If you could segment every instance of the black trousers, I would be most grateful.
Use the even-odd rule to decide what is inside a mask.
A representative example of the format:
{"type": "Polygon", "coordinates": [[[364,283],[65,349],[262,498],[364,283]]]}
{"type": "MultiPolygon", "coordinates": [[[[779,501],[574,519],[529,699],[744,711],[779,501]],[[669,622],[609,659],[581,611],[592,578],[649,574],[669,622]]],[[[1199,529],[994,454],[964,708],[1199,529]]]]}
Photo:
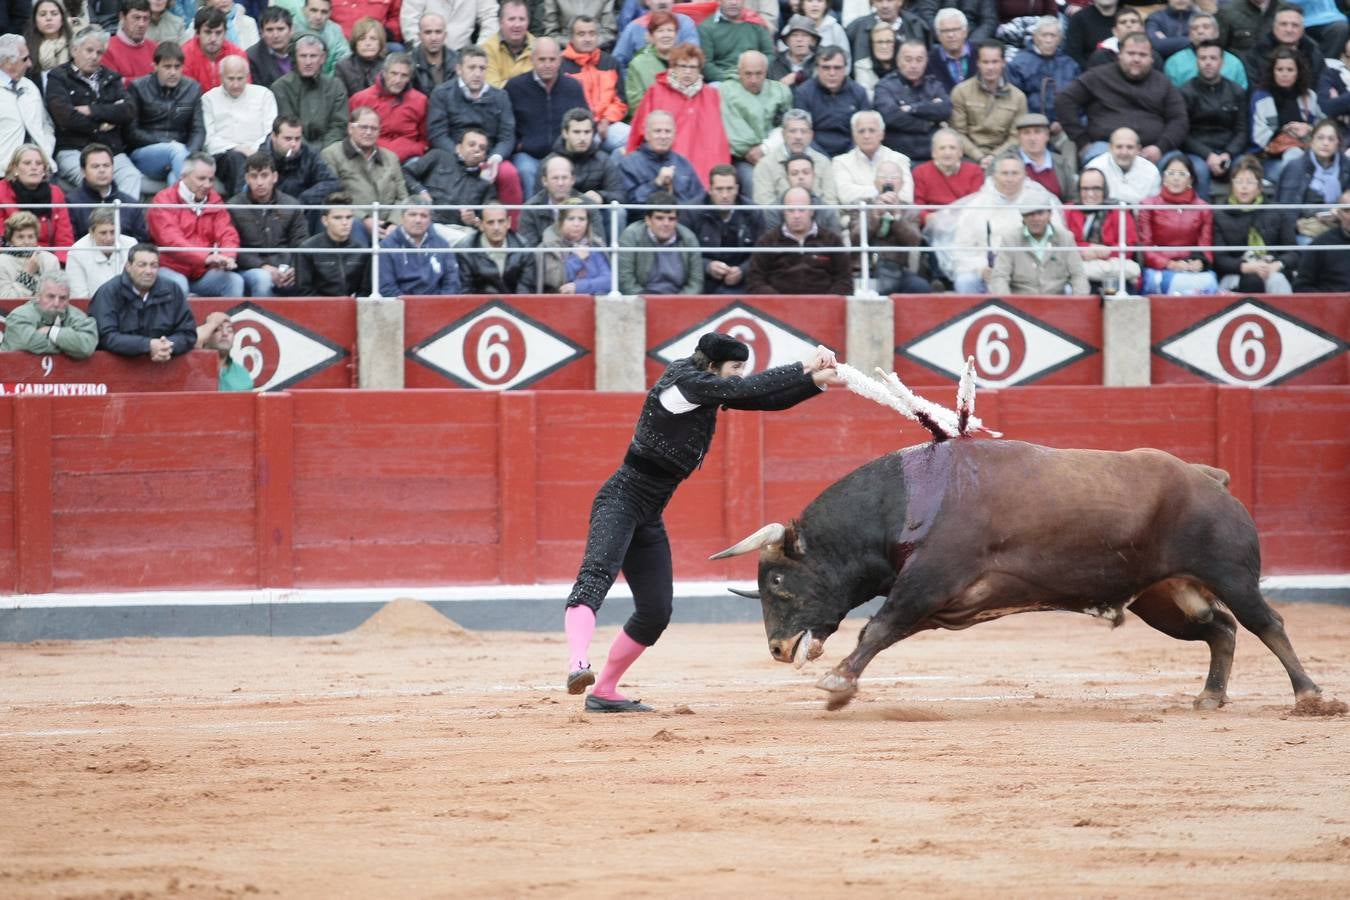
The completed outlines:
{"type": "Polygon", "coordinates": [[[600,488],[592,507],[585,551],[567,606],[586,605],[597,612],[621,570],[633,593],[635,610],[623,628],[635,642],[649,647],[656,642],[671,620],[673,593],[673,575],[670,546],[661,514],[681,480],[673,476],[655,476],[623,465],[600,488]]]}

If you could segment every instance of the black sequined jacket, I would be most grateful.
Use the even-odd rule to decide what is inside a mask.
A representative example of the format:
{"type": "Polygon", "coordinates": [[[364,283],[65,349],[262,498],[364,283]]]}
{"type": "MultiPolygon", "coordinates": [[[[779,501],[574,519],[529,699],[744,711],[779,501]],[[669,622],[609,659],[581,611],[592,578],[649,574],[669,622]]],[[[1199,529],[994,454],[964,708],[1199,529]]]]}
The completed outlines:
{"type": "Polygon", "coordinates": [[[648,393],[628,453],[628,461],[641,467],[653,465],[664,472],[685,478],[699,467],[712,442],[719,408],[755,410],[776,410],[788,408],[821,392],[800,363],[776,367],[745,377],[721,377],[695,367],[691,359],[685,358],[672,363],[648,393]],[[674,412],[662,400],[662,395],[672,388],[694,407],[686,411],[674,412]]]}

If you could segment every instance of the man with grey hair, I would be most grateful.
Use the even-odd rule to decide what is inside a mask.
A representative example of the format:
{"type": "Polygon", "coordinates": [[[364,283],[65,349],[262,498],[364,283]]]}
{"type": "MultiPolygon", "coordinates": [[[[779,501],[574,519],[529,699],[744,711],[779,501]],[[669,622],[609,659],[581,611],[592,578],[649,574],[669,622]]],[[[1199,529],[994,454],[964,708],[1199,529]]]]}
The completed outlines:
{"type": "Polygon", "coordinates": [[[120,188],[132,197],[140,198],[142,175],[126,153],[125,130],[136,114],[121,74],[99,64],[108,42],[108,34],[96,25],[81,30],[71,42],[71,60],[49,71],[46,93],[48,110],[55,127],[55,156],[60,176],[75,187],[83,183],[79,153],[87,144],[96,142],[106,145],[113,151],[115,178],[120,188]]]}
{"type": "Polygon", "coordinates": [[[322,72],[328,52],[323,41],[310,33],[297,38],[294,48],[295,67],[272,84],[279,116],[293,116],[301,120],[304,142],[317,152],[344,139],[349,118],[347,92],[339,80],[322,72]]]}
{"type": "Polygon", "coordinates": [[[1057,17],[1047,15],[1037,20],[1032,32],[1032,47],[1017,53],[1007,65],[1006,76],[1011,83],[1025,94],[1029,113],[1041,113],[1049,119],[1052,141],[1062,150],[1061,144],[1071,147],[1071,143],[1062,137],[1063,129],[1057,121],[1054,104],[1056,94],[1081,74],[1081,67],[1063,51],[1063,37],[1062,28],[1057,17]]]}
{"type": "Polygon", "coordinates": [[[782,143],[764,154],[754,168],[752,196],[757,206],[777,204],[778,200],[790,186],[784,165],[792,154],[804,154],[812,159],[816,180],[816,193],[825,204],[832,205],[838,203],[838,193],[829,158],[812,146],[814,136],[813,121],[810,113],[800,108],[792,108],[784,114],[782,122],[782,143]]]}
{"type": "Polygon", "coordinates": [[[246,158],[266,143],[277,114],[276,98],[269,89],[249,82],[249,64],[244,60],[231,56],[220,62],[221,85],[206,92],[201,101],[202,115],[205,132],[204,150],[213,155],[217,163],[217,176],[229,194],[243,190],[246,158]]]}
{"type": "Polygon", "coordinates": [[[0,351],[20,351],[43,355],[63,354],[73,359],[85,359],[92,355],[98,344],[98,331],[96,321],[69,303],[71,292],[67,275],[58,270],[39,275],[35,297],[6,316],[3,340],[0,344],[0,351]]]}
{"type": "Polygon", "coordinates": [[[878,193],[877,173],[882,163],[889,163],[895,167],[897,173],[887,182],[892,184],[892,191],[902,203],[911,203],[913,198],[913,182],[910,176],[910,162],[907,156],[882,144],[884,124],[881,114],[871,109],[853,113],[851,124],[854,147],[846,153],[833,157],[832,164],[840,204],[853,204],[876,197],[878,193]]]}
{"type": "Polygon", "coordinates": [[[31,143],[40,147],[49,161],[53,158],[55,147],[55,132],[40,91],[34,82],[25,77],[32,63],[28,46],[22,36],[17,34],[0,34],[0,158],[6,166],[21,145],[31,143]]]}
{"type": "Polygon", "coordinates": [[[757,50],[746,50],[739,56],[735,78],[724,81],[719,85],[722,116],[741,192],[749,196],[753,191],[753,168],[766,154],[769,140],[775,136],[778,124],[793,104],[791,89],[780,82],[767,78],[769,61],[767,55],[757,50]]]}
{"type": "Polygon", "coordinates": [[[938,42],[928,58],[927,71],[939,81],[949,94],[957,85],[976,74],[974,49],[969,38],[969,24],[965,14],[958,9],[947,7],[938,11],[933,18],[933,28],[938,42]]]}
{"type": "Polygon", "coordinates": [[[88,233],[77,240],[68,255],[66,269],[70,282],[71,295],[79,297],[90,297],[105,283],[119,276],[125,266],[128,250],[138,242],[131,235],[117,232],[114,208],[103,204],[88,214],[88,233]]]}

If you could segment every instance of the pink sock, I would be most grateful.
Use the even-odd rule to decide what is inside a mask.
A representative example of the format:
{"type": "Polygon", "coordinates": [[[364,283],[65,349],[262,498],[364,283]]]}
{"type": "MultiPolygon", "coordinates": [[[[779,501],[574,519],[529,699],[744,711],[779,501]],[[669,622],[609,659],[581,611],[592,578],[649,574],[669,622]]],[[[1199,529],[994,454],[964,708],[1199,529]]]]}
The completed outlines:
{"type": "Polygon", "coordinates": [[[588,647],[596,627],[596,619],[595,612],[587,606],[579,605],[565,609],[565,631],[569,653],[569,672],[589,667],[588,647]]]}
{"type": "Polygon", "coordinates": [[[617,693],[617,685],[623,675],[647,648],[633,640],[625,631],[621,630],[611,647],[604,667],[591,693],[601,698],[609,700],[621,700],[627,699],[617,693]]]}

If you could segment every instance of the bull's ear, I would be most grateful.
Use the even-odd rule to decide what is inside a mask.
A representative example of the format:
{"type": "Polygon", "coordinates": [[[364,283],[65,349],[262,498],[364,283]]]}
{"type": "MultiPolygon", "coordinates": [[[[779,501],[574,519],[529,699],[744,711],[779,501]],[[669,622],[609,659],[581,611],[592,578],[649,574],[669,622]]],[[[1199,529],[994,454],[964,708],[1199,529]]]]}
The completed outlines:
{"type": "Polygon", "coordinates": [[[786,527],[784,537],[784,553],[790,558],[798,560],[804,558],[806,551],[805,535],[801,532],[798,520],[792,519],[786,527]]]}
{"type": "Polygon", "coordinates": [[[753,590],[749,590],[734,588],[728,588],[729,591],[735,595],[749,599],[756,600],[760,600],[761,596],[758,589],[753,590]]]}

